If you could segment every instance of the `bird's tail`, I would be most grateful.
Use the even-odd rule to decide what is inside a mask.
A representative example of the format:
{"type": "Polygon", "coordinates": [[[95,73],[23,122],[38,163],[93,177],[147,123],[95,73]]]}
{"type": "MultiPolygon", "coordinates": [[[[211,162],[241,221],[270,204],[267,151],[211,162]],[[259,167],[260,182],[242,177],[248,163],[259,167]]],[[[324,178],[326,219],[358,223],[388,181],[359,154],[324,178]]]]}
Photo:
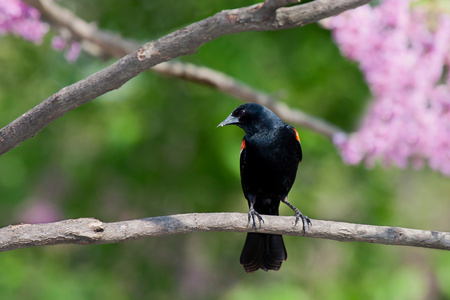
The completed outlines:
{"type": "Polygon", "coordinates": [[[241,265],[243,265],[246,272],[251,273],[261,269],[265,271],[272,270],[279,270],[283,261],[287,260],[287,253],[284,244],[283,239],[281,235],[276,235],[257,233],[248,233],[240,258],[241,265]]]}

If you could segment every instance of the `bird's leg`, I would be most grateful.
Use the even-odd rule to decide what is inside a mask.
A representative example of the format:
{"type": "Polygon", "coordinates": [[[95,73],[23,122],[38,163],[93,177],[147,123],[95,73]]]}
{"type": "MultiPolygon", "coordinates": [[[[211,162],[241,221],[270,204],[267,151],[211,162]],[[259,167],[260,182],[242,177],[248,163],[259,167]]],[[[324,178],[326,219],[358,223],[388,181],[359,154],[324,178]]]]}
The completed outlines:
{"type": "Polygon", "coordinates": [[[297,208],[287,201],[287,197],[285,197],[281,199],[281,201],[290,207],[295,213],[296,220],[295,223],[296,226],[300,218],[302,219],[303,229],[303,234],[307,233],[306,232],[306,225],[307,223],[308,227],[312,224],[309,218],[301,213],[297,208]]]}
{"type": "Polygon", "coordinates": [[[249,206],[248,219],[248,223],[250,223],[251,218],[253,221],[253,225],[256,231],[256,229],[257,229],[255,217],[256,216],[259,221],[260,227],[262,221],[264,224],[264,221],[260,214],[253,208],[255,207],[253,207],[256,200],[256,199],[252,198],[254,199],[249,199],[249,206]]]}

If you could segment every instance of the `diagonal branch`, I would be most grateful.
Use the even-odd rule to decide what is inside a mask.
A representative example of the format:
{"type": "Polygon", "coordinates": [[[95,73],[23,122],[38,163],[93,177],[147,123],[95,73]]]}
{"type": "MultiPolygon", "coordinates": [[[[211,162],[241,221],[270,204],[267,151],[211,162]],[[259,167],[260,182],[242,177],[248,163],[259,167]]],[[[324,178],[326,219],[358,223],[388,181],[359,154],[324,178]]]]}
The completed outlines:
{"type": "Polygon", "coordinates": [[[184,79],[211,86],[222,92],[244,101],[258,103],[269,108],[287,122],[299,125],[314,131],[331,139],[337,132],[343,132],[343,130],[334,125],[327,122],[317,117],[308,114],[298,109],[291,108],[284,103],[279,101],[274,97],[266,93],[257,90],[223,73],[206,67],[202,67],[187,63],[176,62],[174,61],[161,64],[154,67],[159,73],[169,76],[184,79]]]}
{"type": "MultiPolygon", "coordinates": [[[[268,107],[285,120],[285,121],[299,125],[314,131],[331,139],[336,133],[344,131],[343,130],[321,119],[305,113],[300,110],[291,108],[282,103],[278,103],[276,98],[268,94],[257,90],[234,78],[216,70],[187,63],[173,61],[160,64],[150,69],[165,76],[187,80],[212,87],[224,93],[246,102],[252,102],[261,104],[268,107]]],[[[71,11],[58,5],[52,0],[25,0],[31,5],[39,9],[43,18],[48,22],[58,29],[68,29],[75,38],[84,42],[90,42],[84,48],[92,54],[98,56],[108,56],[119,57],[125,55],[138,48],[139,45],[135,42],[123,38],[118,35],[102,30],[80,18],[71,11]]],[[[291,3],[298,2],[298,0],[267,0],[262,7],[269,7],[273,10],[291,3]]]]}
{"type": "MultiPolygon", "coordinates": [[[[105,223],[92,218],[84,218],[44,224],[33,224],[11,225],[0,229],[0,251],[6,251],[28,247],[67,244],[75,244],[84,245],[117,243],[150,237],[200,232],[212,232],[216,231],[235,232],[255,232],[253,228],[248,226],[248,215],[243,213],[193,213],[186,214],[156,217],[110,223],[105,223]]],[[[313,225],[309,227],[304,236],[301,225],[294,225],[295,217],[270,216],[265,215],[264,220],[257,232],[298,236],[334,240],[344,242],[361,242],[430,248],[445,250],[450,250],[450,232],[442,232],[412,229],[399,227],[377,226],[318,220],[312,220],[313,225]]]]}
{"type": "Polygon", "coordinates": [[[0,130],[0,156],[18,145],[25,140],[34,136],[47,125],[68,112],[112,90],[119,88],[128,81],[143,72],[159,64],[181,56],[195,53],[200,46],[219,37],[246,31],[256,31],[277,30],[291,28],[311,23],[370,2],[370,0],[316,0],[316,1],[291,7],[277,9],[274,18],[266,21],[261,21],[256,18],[255,12],[258,5],[223,11],[144,45],[140,49],[125,56],[110,66],[90,76],[62,89],[0,130]]]}

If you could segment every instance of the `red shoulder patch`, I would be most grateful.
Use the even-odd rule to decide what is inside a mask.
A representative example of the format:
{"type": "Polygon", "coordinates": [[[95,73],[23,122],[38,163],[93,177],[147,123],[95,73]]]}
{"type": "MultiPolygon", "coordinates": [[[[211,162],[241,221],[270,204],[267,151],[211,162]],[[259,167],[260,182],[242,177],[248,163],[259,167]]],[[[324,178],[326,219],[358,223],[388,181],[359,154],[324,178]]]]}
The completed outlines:
{"type": "Polygon", "coordinates": [[[246,148],[245,139],[243,139],[241,145],[240,151],[242,154],[242,151],[246,148]]]}
{"type": "Polygon", "coordinates": [[[300,138],[298,133],[295,128],[293,128],[294,132],[295,132],[297,141],[300,142],[300,138]]]}

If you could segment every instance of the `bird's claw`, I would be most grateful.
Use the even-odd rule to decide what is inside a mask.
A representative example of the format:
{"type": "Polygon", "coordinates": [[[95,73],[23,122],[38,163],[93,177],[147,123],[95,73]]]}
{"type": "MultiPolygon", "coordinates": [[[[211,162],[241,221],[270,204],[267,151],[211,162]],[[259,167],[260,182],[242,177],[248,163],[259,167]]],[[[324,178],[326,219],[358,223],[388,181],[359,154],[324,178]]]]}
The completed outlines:
{"type": "Polygon", "coordinates": [[[297,211],[295,214],[296,222],[295,220],[295,224],[296,226],[300,218],[302,220],[303,228],[303,234],[307,233],[306,232],[306,225],[308,225],[308,229],[312,224],[311,220],[307,216],[303,215],[300,211],[297,211]]]}
{"type": "Polygon", "coordinates": [[[295,212],[295,216],[296,220],[295,219],[295,224],[296,226],[300,218],[302,219],[303,229],[303,233],[305,236],[306,230],[306,225],[307,223],[308,227],[312,225],[312,223],[308,217],[304,215],[295,207],[290,203],[288,202],[286,197],[280,200],[285,203],[287,205],[295,212]]]}
{"type": "Polygon", "coordinates": [[[252,219],[253,221],[253,225],[256,231],[256,229],[257,229],[255,217],[256,216],[257,220],[258,218],[259,224],[261,227],[261,222],[264,223],[264,221],[262,217],[259,213],[254,210],[254,208],[250,208],[248,214],[248,222],[249,224],[252,219]]]}

